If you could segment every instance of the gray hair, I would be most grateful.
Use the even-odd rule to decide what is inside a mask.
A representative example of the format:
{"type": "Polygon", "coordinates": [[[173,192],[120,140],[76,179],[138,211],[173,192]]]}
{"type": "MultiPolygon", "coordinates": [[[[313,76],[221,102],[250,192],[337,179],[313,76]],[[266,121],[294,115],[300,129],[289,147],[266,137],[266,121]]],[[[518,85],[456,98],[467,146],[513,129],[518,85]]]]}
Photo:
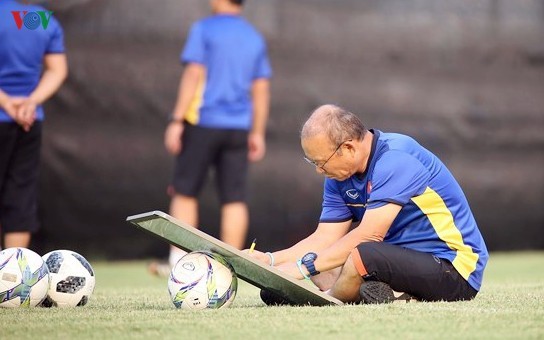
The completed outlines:
{"type": "Polygon", "coordinates": [[[350,139],[357,140],[362,140],[366,134],[367,130],[361,120],[354,114],[341,107],[335,105],[327,104],[319,107],[312,112],[310,116],[304,124],[301,131],[300,138],[304,139],[316,136],[322,134],[326,134],[335,147],[350,139]]]}

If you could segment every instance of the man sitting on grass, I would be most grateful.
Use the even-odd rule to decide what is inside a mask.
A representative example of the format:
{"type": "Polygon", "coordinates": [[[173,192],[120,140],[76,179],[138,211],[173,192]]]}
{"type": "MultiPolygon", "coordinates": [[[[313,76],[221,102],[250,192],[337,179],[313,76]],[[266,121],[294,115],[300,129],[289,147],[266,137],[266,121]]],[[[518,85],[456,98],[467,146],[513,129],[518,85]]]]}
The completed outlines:
{"type": "MultiPolygon", "coordinates": [[[[326,176],[320,221],[315,232],[290,248],[272,253],[252,252],[253,256],[299,279],[310,278],[320,289],[345,302],[382,303],[396,300],[453,301],[473,299],[480,288],[488,254],[484,241],[462,190],[446,166],[433,154],[408,136],[366,129],[357,116],[335,105],[324,105],[315,110],[303,126],[301,133],[301,144],[307,161],[314,166],[317,172],[326,176]],[[350,231],[353,221],[358,225],[350,231]]],[[[260,295],[268,304],[282,301],[264,290],[260,295]]]]}

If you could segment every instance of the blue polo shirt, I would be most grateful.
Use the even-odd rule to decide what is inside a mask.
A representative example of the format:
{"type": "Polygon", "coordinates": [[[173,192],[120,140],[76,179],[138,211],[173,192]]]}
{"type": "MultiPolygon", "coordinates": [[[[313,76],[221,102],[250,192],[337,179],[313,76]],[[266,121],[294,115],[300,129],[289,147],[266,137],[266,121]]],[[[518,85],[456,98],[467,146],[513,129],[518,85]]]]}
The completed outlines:
{"type": "Polygon", "coordinates": [[[479,290],[481,286],[483,273],[488,257],[487,249],[465,196],[459,185],[445,165],[433,154],[408,136],[371,130],[374,134],[372,148],[366,172],[343,181],[325,179],[321,222],[361,221],[366,210],[380,207],[388,203],[393,203],[403,206],[384,238],[384,242],[431,254],[449,260],[460,274],[465,278],[474,289],[479,290]]]}
{"type": "MultiPolygon", "coordinates": [[[[37,86],[41,77],[43,66],[43,59],[45,54],[58,53],[64,53],[63,31],[57,20],[47,10],[40,6],[22,4],[12,0],[0,0],[0,89],[11,96],[29,96],[37,86]]],[[[0,108],[0,122],[13,122],[4,110],[0,108]]],[[[43,109],[40,105],[37,109],[37,120],[43,120],[44,116],[43,109]]]]}
{"type": "Polygon", "coordinates": [[[264,78],[270,78],[272,73],[268,58],[265,40],[257,30],[241,16],[235,15],[214,15],[196,22],[192,27],[181,55],[182,63],[197,63],[203,65],[206,69],[206,78],[198,87],[197,92],[185,117],[189,123],[204,127],[228,129],[240,129],[249,130],[252,123],[252,112],[251,87],[254,80],[264,78]]]}

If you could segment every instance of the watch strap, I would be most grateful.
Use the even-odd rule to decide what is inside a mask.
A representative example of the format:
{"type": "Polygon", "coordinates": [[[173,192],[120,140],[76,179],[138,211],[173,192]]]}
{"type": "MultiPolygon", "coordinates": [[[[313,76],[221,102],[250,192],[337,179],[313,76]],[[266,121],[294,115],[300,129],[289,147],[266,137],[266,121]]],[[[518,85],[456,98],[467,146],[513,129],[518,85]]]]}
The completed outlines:
{"type": "Polygon", "coordinates": [[[300,272],[304,278],[305,279],[309,280],[310,278],[310,276],[309,276],[305,273],[303,268],[302,267],[302,263],[301,259],[300,259],[296,261],[296,264],[300,272]]]}

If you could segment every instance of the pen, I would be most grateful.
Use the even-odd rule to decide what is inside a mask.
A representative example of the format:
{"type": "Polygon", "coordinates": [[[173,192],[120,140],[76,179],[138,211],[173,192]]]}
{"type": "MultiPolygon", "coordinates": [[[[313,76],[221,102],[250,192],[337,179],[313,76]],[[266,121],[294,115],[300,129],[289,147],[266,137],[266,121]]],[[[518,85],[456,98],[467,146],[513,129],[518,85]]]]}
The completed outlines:
{"type": "Polygon", "coordinates": [[[252,243],[249,250],[249,253],[252,253],[254,251],[256,244],[256,238],[255,238],[252,243]]]}

